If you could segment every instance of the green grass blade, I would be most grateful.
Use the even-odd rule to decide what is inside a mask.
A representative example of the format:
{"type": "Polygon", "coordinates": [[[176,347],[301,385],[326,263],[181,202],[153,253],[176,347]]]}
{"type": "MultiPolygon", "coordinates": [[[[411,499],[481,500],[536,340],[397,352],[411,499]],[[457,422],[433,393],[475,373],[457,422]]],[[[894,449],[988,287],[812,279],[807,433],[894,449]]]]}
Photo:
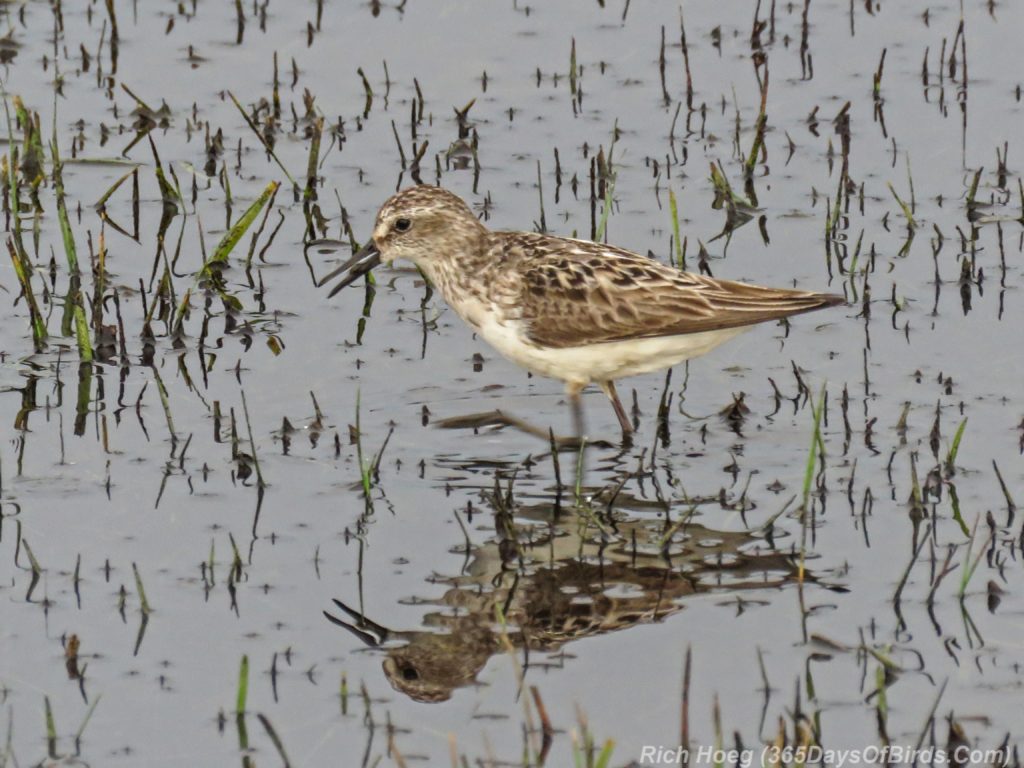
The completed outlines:
{"type": "Polygon", "coordinates": [[[947,455],[946,463],[949,470],[952,471],[956,460],[961,440],[963,436],[968,419],[965,417],[959,425],[950,448],[947,455]]]}
{"type": "Polygon", "coordinates": [[[906,219],[908,227],[912,230],[917,227],[917,223],[909,207],[900,197],[890,181],[886,183],[891,193],[900,207],[904,216],[906,219]]]}
{"type": "Polygon", "coordinates": [[[612,739],[608,739],[605,743],[599,755],[595,764],[595,768],[606,768],[609,766],[615,743],[612,739]]]}
{"type": "Polygon", "coordinates": [[[806,464],[802,495],[804,510],[808,507],[814,473],[814,468],[817,461],[822,441],[820,428],[823,411],[825,392],[825,387],[823,384],[818,401],[813,411],[813,430],[811,446],[806,464]]]}
{"type": "MultiPolygon", "coordinates": [[[[195,275],[195,285],[202,279],[215,277],[212,267],[226,264],[232,251],[264,207],[277,191],[279,183],[275,181],[269,183],[260,195],[234,224],[222,238],[212,253],[195,275]]],[[[228,294],[218,277],[213,281],[217,290],[225,304],[237,310],[241,310],[241,304],[236,297],[228,294]]],[[[193,290],[188,290],[185,294],[177,309],[174,326],[181,327],[193,290]]]]}
{"type": "Polygon", "coordinates": [[[51,704],[48,696],[44,696],[44,710],[45,724],[48,747],[49,754],[51,758],[57,758],[56,750],[57,742],[57,735],[55,721],[51,704]]]}
{"type": "Polygon", "coordinates": [[[63,164],[60,157],[58,143],[55,135],[51,143],[51,151],[53,167],[52,173],[55,187],[56,204],[59,224],[69,268],[70,273],[78,273],[79,269],[76,247],[67,212],[63,179],[63,164]]]}
{"type": "Polygon", "coordinates": [[[677,199],[673,189],[669,187],[669,204],[672,221],[674,240],[676,260],[677,265],[680,270],[685,270],[685,257],[682,248],[677,199]]]}
{"type": "Polygon", "coordinates": [[[307,166],[307,176],[306,185],[303,196],[305,200],[316,199],[316,184],[319,161],[321,143],[324,121],[323,117],[319,117],[312,123],[312,130],[313,134],[310,149],[307,166]]]}
{"type": "Polygon", "coordinates": [[[606,185],[606,189],[602,212],[595,236],[595,242],[603,241],[612,204],[612,199],[615,182],[614,176],[606,185]]]}
{"type": "Polygon", "coordinates": [[[143,614],[148,615],[151,611],[140,574],[137,565],[133,561],[132,567],[138,594],[140,601],[140,608],[143,614]]]}
{"type": "Polygon", "coordinates": [[[817,404],[813,410],[813,421],[814,425],[811,444],[806,465],[802,495],[801,518],[801,532],[799,570],[799,582],[803,582],[805,568],[806,546],[809,523],[810,496],[813,482],[814,470],[819,455],[824,452],[823,442],[821,436],[821,423],[824,407],[826,388],[823,382],[817,404]]]}
{"type": "Polygon", "coordinates": [[[15,238],[11,237],[7,241],[7,246],[13,265],[15,273],[24,294],[29,307],[31,325],[35,350],[39,353],[45,349],[48,336],[44,318],[41,313],[31,286],[31,273],[25,266],[25,261],[19,256],[19,252],[15,244],[15,238]]]}
{"type": "MultiPolygon", "coordinates": [[[[79,275],[79,265],[74,237],[67,211],[62,171],[63,165],[60,156],[56,133],[51,141],[51,152],[53,167],[52,173],[55,191],[58,220],[64,246],[69,272],[73,276],[79,275]]],[[[93,350],[81,294],[75,282],[66,299],[72,306],[77,346],[82,362],[91,362],[93,358],[93,350]]]]}
{"type": "Polygon", "coordinates": [[[223,237],[214,250],[212,255],[203,266],[203,271],[207,271],[212,264],[222,264],[227,262],[229,255],[279,186],[278,182],[274,181],[269,183],[261,194],[248,208],[223,237]]]}
{"type": "Polygon", "coordinates": [[[229,89],[228,95],[248,125],[264,148],[276,162],[291,183],[293,187],[298,187],[297,183],[263,137],[262,133],[230,90],[229,89]]]}
{"type": "Polygon", "coordinates": [[[74,299],[75,303],[73,311],[75,326],[76,343],[79,350],[81,361],[87,363],[93,361],[93,350],[89,334],[89,330],[84,308],[81,302],[81,294],[77,292],[74,299]]]}
{"type": "Polygon", "coordinates": [[[86,728],[91,719],[95,709],[102,697],[102,694],[98,694],[89,707],[75,735],[75,740],[79,741],[83,735],[86,728]]]}
{"type": "Polygon", "coordinates": [[[243,654],[240,664],[238,684],[236,700],[236,714],[241,716],[245,714],[246,708],[249,677],[249,663],[248,656],[243,654]]]}

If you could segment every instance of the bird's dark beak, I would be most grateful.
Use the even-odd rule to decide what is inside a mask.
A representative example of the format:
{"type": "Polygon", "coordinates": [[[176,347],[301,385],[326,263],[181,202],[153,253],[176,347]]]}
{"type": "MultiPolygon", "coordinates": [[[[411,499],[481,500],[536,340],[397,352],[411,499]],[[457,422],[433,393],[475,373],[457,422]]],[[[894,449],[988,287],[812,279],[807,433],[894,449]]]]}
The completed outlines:
{"type": "Polygon", "coordinates": [[[359,612],[351,608],[339,600],[333,599],[334,604],[345,613],[356,620],[354,624],[324,611],[323,615],[332,623],[344,628],[353,634],[369,647],[379,647],[384,644],[393,633],[385,627],[374,622],[359,612]]]}
{"type": "Polygon", "coordinates": [[[330,291],[329,297],[332,297],[359,277],[368,273],[374,268],[381,263],[381,255],[372,238],[349,260],[323,278],[320,283],[322,285],[340,275],[345,275],[330,291]]]}

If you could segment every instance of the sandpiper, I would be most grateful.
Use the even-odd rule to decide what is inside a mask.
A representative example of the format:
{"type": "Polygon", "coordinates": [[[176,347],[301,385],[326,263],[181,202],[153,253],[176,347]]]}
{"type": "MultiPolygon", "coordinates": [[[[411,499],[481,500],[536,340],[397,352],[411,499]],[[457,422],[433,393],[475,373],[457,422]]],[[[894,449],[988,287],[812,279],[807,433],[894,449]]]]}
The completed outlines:
{"type": "Polygon", "coordinates": [[[378,211],[372,237],[352,258],[322,279],[322,283],[344,274],[330,292],[330,297],[378,265],[402,258],[414,263],[464,321],[505,357],[537,374],[563,381],[572,406],[579,438],[582,434],[580,392],[595,382],[610,399],[626,439],[633,429],[613,384],[621,378],[666,368],[707,352],[755,324],[845,303],[843,295],[763,287],[681,271],[641,255],[602,243],[527,232],[489,231],[461,198],[441,188],[423,185],[404,189],[388,199],[378,211]]]}

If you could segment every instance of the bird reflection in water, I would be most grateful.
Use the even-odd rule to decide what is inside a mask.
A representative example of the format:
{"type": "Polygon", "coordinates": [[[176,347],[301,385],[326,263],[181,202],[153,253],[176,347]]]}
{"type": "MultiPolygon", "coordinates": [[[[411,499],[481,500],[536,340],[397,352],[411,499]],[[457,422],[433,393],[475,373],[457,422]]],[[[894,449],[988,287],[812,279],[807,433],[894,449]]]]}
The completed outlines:
{"type": "Polygon", "coordinates": [[[623,507],[643,508],[648,502],[618,498],[614,512],[587,507],[558,509],[550,503],[510,508],[495,495],[489,500],[495,503],[495,536],[471,548],[461,575],[430,579],[449,587],[442,597],[429,603],[438,609],[424,616],[424,630],[391,630],[340,600],[333,600],[341,615],[323,612],[328,620],[348,630],[368,646],[384,650],[383,670],[394,689],[419,702],[447,701],[456,688],[472,685],[491,656],[507,648],[502,634],[524,655],[524,671],[538,664],[536,654],[552,654],[571,642],[645,623],[658,622],[682,610],[688,596],[710,593],[729,595],[754,590],[770,590],[797,581],[799,567],[793,555],[776,550],[762,531],[715,531],[693,522],[667,522],[664,515],[657,517],[649,509],[627,517],[623,507]]]}

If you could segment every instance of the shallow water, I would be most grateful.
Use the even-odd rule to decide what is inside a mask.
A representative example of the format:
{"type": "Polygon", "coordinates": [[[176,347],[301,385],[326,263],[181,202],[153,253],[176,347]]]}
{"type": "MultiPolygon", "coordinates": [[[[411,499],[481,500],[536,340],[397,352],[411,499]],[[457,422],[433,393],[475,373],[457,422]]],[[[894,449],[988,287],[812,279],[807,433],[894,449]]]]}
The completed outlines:
{"type": "MultiPolygon", "coordinates": [[[[534,685],[555,730],[546,764],[569,765],[585,719],[598,747],[613,738],[612,766],[641,761],[643,745],[679,745],[685,657],[691,655],[687,726],[692,746],[714,745],[716,700],[725,744],[761,745],[802,731],[830,749],[906,744],[1020,745],[1020,521],[1009,498],[1022,498],[1021,199],[1014,143],[1022,115],[1016,39],[1024,14],[1016,5],[965,4],[966,84],[962,55],[948,62],[961,16],[957,4],[818,2],[779,6],[760,38],[769,73],[766,148],[752,175],[758,210],[729,234],[708,171],[717,161],[739,195],[759,107],[748,3],[688,3],[683,9],[694,95],[688,110],[678,7],[664,4],[577,2],[532,6],[519,3],[371,4],[246,7],[241,41],[232,4],[116,5],[119,36],[115,73],[104,7],[63,7],[63,32],[46,4],[10,9],[3,87],[38,113],[45,143],[56,125],[73,232],[82,265],[97,262],[103,233],[104,273],[82,275],[89,322],[122,327],[108,356],[82,368],[74,336],[60,334],[69,277],[51,182],[42,183],[38,218],[21,190],[23,240],[50,340],[38,353],[11,260],[0,261],[0,709],[0,765],[76,757],[91,765],[221,765],[234,761],[301,765],[448,764],[451,747],[468,759],[519,764],[542,748],[534,685]],[[607,241],[668,260],[674,250],[668,189],[677,194],[688,268],[698,269],[701,242],[714,276],[846,293],[852,305],[755,329],[685,367],[620,383],[627,410],[635,399],[640,427],[634,445],[588,448],[577,492],[576,455],[561,453],[557,472],[546,442],[514,429],[439,429],[436,421],[499,409],[564,434],[571,424],[559,383],[530,377],[489,350],[408,268],[380,270],[366,322],[361,284],[330,300],[314,282],[349,254],[340,205],[357,240],[368,238],[377,205],[413,178],[409,164],[422,141],[421,179],[461,193],[495,228],[532,229],[543,221],[550,232],[588,237],[603,213],[600,193],[592,211],[589,170],[599,147],[615,172],[607,241]],[[264,129],[273,104],[275,51],[282,113],[273,136],[278,159],[304,187],[311,140],[304,90],[325,122],[315,189],[328,236],[346,245],[311,248],[301,198],[232,103],[229,90],[264,129]],[[242,305],[234,311],[193,274],[270,181],[282,182],[245,270],[256,221],[232,253],[224,291],[242,305]],[[135,164],[139,169],[138,241],[105,226],[93,204],[135,164]],[[842,170],[842,140],[832,121],[849,101],[851,193],[830,235],[827,224],[842,170]],[[163,209],[150,138],[183,197],[158,246],[163,209]],[[818,392],[826,401],[807,516],[799,515],[818,392]],[[246,715],[235,718],[241,657],[250,664],[246,715]],[[390,631],[381,649],[328,621],[324,609],[371,637],[390,631]],[[137,144],[137,103],[122,83],[157,113],[137,144]],[[383,451],[364,499],[356,422],[365,464],[383,451]],[[731,421],[719,415],[741,394],[749,414],[731,421]],[[914,209],[914,237],[889,186],[914,209]],[[662,26],[666,34],[665,100],[658,68],[662,26]],[[77,670],[64,664],[70,636],[79,638],[77,670]],[[189,289],[191,310],[174,333],[175,311],[189,289]],[[208,176],[207,136],[224,135],[208,176]],[[424,118],[410,131],[418,81],[424,118]],[[982,168],[976,203],[967,200],[975,170],[982,168]],[[456,113],[472,100],[462,141],[456,113]],[[47,743],[46,707],[52,710],[56,741],[47,743]],[[878,100],[871,84],[885,49],[878,100]],[[577,96],[568,73],[575,39],[577,96]],[[965,418],[955,462],[946,460],[965,418]],[[104,311],[92,314],[98,279],[104,311]],[[346,617],[334,599],[369,619],[346,617]],[[960,599],[961,575],[977,563],[960,599]]],[[[589,432],[614,443],[618,423],[601,393],[585,396],[589,432]]],[[[133,232],[131,178],[105,204],[109,220],[133,232]]]]}

